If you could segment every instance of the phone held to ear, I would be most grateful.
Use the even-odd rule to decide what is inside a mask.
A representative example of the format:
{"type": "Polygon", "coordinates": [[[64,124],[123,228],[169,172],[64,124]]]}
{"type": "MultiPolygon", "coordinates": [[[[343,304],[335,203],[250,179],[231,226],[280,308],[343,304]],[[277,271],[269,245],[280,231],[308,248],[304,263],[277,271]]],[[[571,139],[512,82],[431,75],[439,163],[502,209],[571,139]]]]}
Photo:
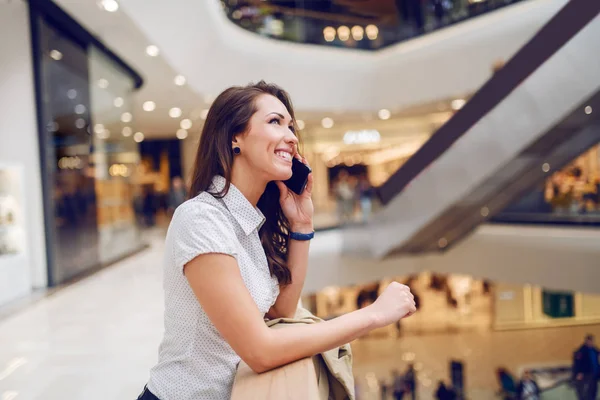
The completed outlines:
{"type": "Polygon", "coordinates": [[[287,187],[295,193],[299,195],[305,190],[307,183],[309,174],[313,171],[298,159],[294,157],[292,161],[292,177],[284,182],[287,187]]]}

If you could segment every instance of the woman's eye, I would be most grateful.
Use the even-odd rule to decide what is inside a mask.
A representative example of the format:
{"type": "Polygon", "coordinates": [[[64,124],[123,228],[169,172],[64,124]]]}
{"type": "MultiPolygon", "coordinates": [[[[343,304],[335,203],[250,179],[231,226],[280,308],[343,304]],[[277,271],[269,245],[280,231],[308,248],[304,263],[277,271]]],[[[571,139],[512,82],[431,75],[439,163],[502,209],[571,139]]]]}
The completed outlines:
{"type": "Polygon", "coordinates": [[[292,125],[290,125],[289,128],[291,132],[295,134],[295,127],[292,125]]]}
{"type": "Polygon", "coordinates": [[[274,122],[278,125],[279,125],[279,120],[278,118],[274,118],[268,122],[271,124],[275,123],[274,122]]]}

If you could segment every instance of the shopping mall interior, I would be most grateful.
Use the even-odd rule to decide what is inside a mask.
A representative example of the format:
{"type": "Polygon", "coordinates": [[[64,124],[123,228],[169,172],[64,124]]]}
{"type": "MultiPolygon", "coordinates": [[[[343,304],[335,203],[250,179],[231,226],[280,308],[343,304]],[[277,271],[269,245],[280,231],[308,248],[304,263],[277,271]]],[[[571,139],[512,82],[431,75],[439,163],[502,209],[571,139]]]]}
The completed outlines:
{"type": "MultiPolygon", "coordinates": [[[[313,238],[299,306],[326,322],[371,306],[393,280],[409,287],[418,310],[414,315],[351,340],[353,386],[345,393],[311,398],[356,399],[597,399],[598,393],[600,333],[600,51],[600,2],[588,0],[171,0],[157,3],[141,0],[0,0],[0,400],[135,399],[148,381],[166,325],[163,260],[170,250],[164,240],[176,209],[190,197],[200,138],[217,96],[228,87],[263,80],[282,86],[293,99],[298,150],[312,169],[313,238]],[[583,363],[581,354],[589,350],[593,361],[583,363]]],[[[292,364],[262,374],[250,385],[240,373],[235,380],[253,393],[239,398],[272,399],[259,377],[276,380],[278,370],[288,371],[292,364]]],[[[288,387],[289,399],[300,398],[288,387]]]]}

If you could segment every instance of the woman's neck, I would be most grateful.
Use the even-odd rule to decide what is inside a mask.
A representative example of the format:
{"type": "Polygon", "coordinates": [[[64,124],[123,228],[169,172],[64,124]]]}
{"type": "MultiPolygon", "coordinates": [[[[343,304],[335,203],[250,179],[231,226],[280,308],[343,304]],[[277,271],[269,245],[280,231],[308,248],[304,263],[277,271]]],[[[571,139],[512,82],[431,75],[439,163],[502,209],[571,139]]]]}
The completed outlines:
{"type": "Polygon", "coordinates": [[[251,172],[251,169],[238,163],[233,164],[231,176],[231,182],[255,208],[259,200],[266,188],[268,182],[258,178],[256,175],[251,172]]]}

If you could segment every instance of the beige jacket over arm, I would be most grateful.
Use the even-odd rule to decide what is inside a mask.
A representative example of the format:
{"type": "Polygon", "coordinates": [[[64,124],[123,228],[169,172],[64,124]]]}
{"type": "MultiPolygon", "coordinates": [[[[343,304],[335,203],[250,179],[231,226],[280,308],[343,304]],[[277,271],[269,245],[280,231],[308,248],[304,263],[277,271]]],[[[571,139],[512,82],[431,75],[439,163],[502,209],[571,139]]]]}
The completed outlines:
{"type": "MultiPolygon", "coordinates": [[[[242,361],[239,365],[232,392],[232,400],[273,399],[280,399],[293,400],[297,399],[308,400],[355,400],[354,381],[352,371],[352,356],[350,344],[342,346],[317,355],[311,358],[306,358],[262,374],[256,374],[242,361]]],[[[273,329],[284,329],[292,324],[305,324],[318,323],[323,321],[304,309],[298,308],[295,318],[282,318],[266,321],[267,326],[273,329]]]]}

